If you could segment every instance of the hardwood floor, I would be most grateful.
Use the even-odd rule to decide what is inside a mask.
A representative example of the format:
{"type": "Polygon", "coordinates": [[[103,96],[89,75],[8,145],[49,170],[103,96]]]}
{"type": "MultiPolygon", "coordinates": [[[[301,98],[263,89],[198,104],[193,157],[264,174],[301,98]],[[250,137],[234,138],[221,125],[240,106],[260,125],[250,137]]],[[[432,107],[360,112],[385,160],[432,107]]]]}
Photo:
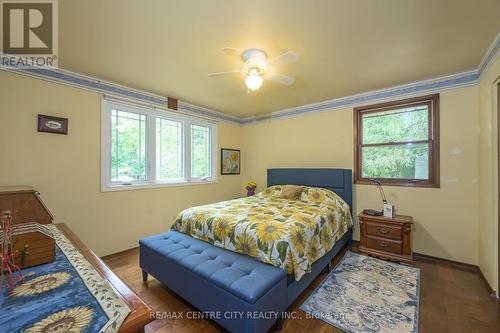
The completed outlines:
{"type": "MultiPolygon", "coordinates": [[[[484,282],[477,273],[466,270],[461,270],[446,264],[420,261],[416,261],[415,265],[421,269],[419,332],[500,332],[500,303],[489,297],[487,288],[484,282]]],[[[144,328],[146,333],[175,332],[194,332],[198,333],[213,332],[218,332],[222,329],[211,320],[197,319],[186,319],[185,312],[196,310],[163,286],[156,280],[150,276],[147,284],[142,283],[141,271],[138,265],[138,248],[103,258],[105,262],[120,278],[156,311],[167,312],[184,313],[183,318],[173,319],[157,319],[144,328]]],[[[342,332],[319,319],[305,319],[305,313],[298,309],[300,305],[311,292],[319,285],[326,275],[322,273],[293,305],[289,311],[297,311],[302,319],[287,319],[281,332],[342,332]]],[[[343,257],[346,247],[332,262],[336,263],[343,257]]]]}

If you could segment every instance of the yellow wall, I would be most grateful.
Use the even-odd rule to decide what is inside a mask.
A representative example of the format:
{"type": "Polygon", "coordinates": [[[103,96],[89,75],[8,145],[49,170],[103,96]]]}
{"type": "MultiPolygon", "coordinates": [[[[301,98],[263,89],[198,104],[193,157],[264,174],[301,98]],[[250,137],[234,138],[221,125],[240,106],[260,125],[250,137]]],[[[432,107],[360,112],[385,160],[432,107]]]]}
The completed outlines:
{"type": "MultiPolygon", "coordinates": [[[[0,71],[0,124],[4,125],[0,133],[0,156],[9,158],[0,162],[0,185],[31,185],[41,192],[44,200],[55,216],[57,222],[67,223],[99,256],[136,246],[139,238],[169,229],[175,215],[185,207],[233,198],[241,194],[242,184],[249,180],[256,180],[262,189],[265,185],[267,167],[353,167],[353,119],[352,108],[307,115],[295,118],[263,122],[242,127],[220,122],[218,129],[218,147],[242,148],[242,176],[219,176],[218,184],[100,193],[100,95],[77,89],[0,71]],[[69,136],[63,136],[36,132],[36,116],[39,112],[69,118],[69,136]]],[[[386,187],[388,197],[399,213],[413,215],[416,222],[414,246],[416,252],[479,265],[492,285],[495,285],[496,255],[492,249],[496,244],[492,194],[493,189],[492,106],[487,82],[491,83],[500,66],[498,60],[483,77],[481,86],[462,88],[443,92],[440,99],[441,135],[441,189],[386,187]],[[478,100],[481,100],[481,114],[478,109],[478,100]],[[480,165],[478,170],[478,144],[480,165]],[[481,124],[481,136],[477,135],[481,124]]],[[[364,208],[380,208],[379,195],[374,186],[359,186],[354,187],[354,211],[358,212],[364,208]]],[[[358,224],[354,229],[358,239],[358,224]]]]}
{"type": "MultiPolygon", "coordinates": [[[[478,87],[468,87],[444,92],[440,95],[441,143],[441,188],[437,189],[394,187],[385,187],[388,200],[395,205],[398,213],[412,215],[416,224],[414,236],[414,251],[430,255],[473,264],[478,264],[478,198],[477,175],[478,109],[478,87]],[[458,155],[449,153],[459,151],[458,155]]],[[[353,168],[353,109],[349,108],[287,119],[264,122],[244,127],[243,140],[243,181],[254,180],[263,188],[266,182],[266,169],[274,167],[334,167],[353,168]]],[[[382,208],[379,194],[375,187],[358,185],[354,189],[354,211],[358,212],[365,208],[382,208]]],[[[355,238],[359,238],[359,228],[356,222],[355,231],[355,238]]]]}
{"type": "MultiPolygon", "coordinates": [[[[182,209],[191,206],[228,199],[240,195],[241,176],[218,176],[218,184],[193,185],[179,187],[100,193],[100,95],[77,89],[0,71],[0,185],[31,185],[41,192],[43,199],[55,217],[56,222],[64,222],[92,249],[101,256],[136,246],[141,237],[167,230],[176,214],[182,209]],[[36,121],[38,113],[60,116],[69,118],[69,136],[36,132],[36,121]]],[[[238,148],[241,144],[241,127],[221,122],[218,127],[218,147],[238,148]]]]}
{"type": "Polygon", "coordinates": [[[479,153],[479,266],[484,275],[493,289],[498,291],[498,218],[498,195],[496,186],[497,182],[497,172],[498,168],[497,159],[497,121],[498,117],[496,84],[500,77],[500,57],[497,56],[495,60],[482,75],[479,86],[479,119],[480,131],[478,151],[479,153]]]}

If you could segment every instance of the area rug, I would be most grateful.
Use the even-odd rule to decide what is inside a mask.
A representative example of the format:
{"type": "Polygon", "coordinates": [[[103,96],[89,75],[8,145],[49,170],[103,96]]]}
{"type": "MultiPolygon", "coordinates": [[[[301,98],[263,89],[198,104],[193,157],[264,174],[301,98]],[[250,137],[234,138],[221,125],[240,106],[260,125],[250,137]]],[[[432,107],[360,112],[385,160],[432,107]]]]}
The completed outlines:
{"type": "Polygon", "coordinates": [[[101,333],[116,333],[130,311],[128,307],[107,282],[59,230],[54,224],[49,227],[56,241],[56,257],[55,262],[22,270],[26,280],[14,288],[11,293],[5,288],[0,290],[0,332],[13,332],[40,333],[44,332],[101,333]]]}
{"type": "Polygon", "coordinates": [[[343,259],[303,304],[299,307],[312,317],[320,319],[346,332],[418,332],[418,324],[420,271],[418,268],[398,264],[362,255],[347,251],[343,259]]]}

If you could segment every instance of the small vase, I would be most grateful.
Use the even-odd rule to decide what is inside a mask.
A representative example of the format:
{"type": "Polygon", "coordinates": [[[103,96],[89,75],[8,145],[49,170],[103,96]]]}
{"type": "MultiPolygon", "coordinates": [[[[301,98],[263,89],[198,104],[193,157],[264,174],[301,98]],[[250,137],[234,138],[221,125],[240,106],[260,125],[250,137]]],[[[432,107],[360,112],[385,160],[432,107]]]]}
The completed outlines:
{"type": "Polygon", "coordinates": [[[247,190],[247,197],[249,197],[255,195],[255,191],[253,190],[247,190]]]}

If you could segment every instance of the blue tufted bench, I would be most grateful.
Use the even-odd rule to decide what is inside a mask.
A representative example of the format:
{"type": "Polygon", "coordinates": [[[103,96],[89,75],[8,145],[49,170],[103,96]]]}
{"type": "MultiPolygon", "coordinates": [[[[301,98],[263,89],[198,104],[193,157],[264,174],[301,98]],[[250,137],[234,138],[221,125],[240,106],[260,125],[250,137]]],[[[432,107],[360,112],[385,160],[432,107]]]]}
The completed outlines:
{"type": "Polygon", "coordinates": [[[285,271],[279,268],[259,262],[233,252],[213,246],[207,243],[175,231],[171,231],[146,238],[140,241],[140,266],[143,271],[143,278],[147,280],[147,273],[151,274],[163,284],[197,308],[205,313],[226,329],[232,332],[265,332],[279,319],[279,315],[287,309],[287,279],[285,271]]]}

